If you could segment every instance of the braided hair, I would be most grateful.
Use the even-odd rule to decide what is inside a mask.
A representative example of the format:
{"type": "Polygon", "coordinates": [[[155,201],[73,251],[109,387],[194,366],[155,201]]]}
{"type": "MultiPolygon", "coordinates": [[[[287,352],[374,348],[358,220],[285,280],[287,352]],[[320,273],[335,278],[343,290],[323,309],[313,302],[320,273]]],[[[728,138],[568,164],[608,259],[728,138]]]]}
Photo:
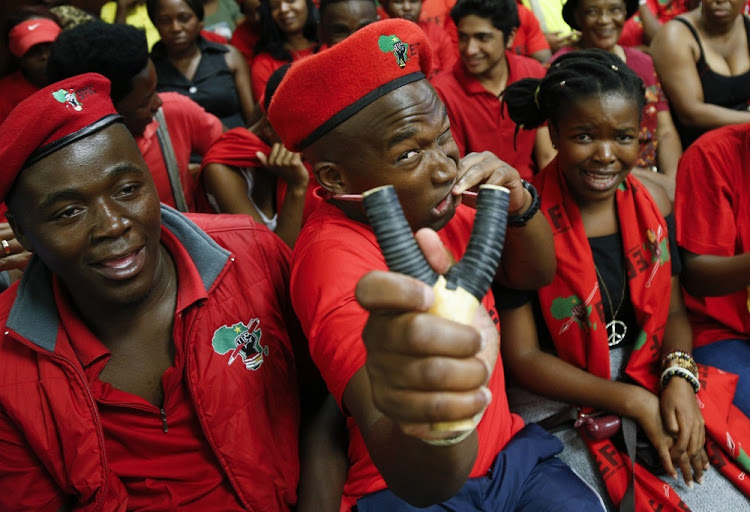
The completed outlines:
{"type": "Polygon", "coordinates": [[[544,78],[526,78],[509,85],[503,93],[503,101],[507,107],[508,115],[516,125],[516,134],[520,128],[531,129],[537,128],[547,120],[555,125],[571,104],[581,99],[597,95],[614,94],[635,100],[638,106],[639,118],[646,101],[644,83],[617,55],[598,49],[574,50],[560,57],[551,65],[544,78]]]}

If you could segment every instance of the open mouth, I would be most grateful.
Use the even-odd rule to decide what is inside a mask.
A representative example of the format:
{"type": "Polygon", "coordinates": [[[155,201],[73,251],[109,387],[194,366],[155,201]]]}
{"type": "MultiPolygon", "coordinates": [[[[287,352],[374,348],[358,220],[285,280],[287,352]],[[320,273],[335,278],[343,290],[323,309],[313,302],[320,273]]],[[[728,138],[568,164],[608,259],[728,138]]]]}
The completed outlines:
{"type": "Polygon", "coordinates": [[[594,190],[607,190],[616,184],[619,178],[619,173],[598,173],[586,171],[582,171],[582,174],[587,185],[594,190]]]}
{"type": "Polygon", "coordinates": [[[145,263],[145,246],[137,250],[131,252],[124,255],[104,260],[93,265],[97,270],[100,273],[106,278],[119,281],[133,278],[142,270],[145,263]]]}
{"type": "Polygon", "coordinates": [[[438,216],[442,216],[446,214],[449,210],[454,201],[453,193],[450,190],[447,195],[434,207],[432,211],[433,215],[438,216]]]}

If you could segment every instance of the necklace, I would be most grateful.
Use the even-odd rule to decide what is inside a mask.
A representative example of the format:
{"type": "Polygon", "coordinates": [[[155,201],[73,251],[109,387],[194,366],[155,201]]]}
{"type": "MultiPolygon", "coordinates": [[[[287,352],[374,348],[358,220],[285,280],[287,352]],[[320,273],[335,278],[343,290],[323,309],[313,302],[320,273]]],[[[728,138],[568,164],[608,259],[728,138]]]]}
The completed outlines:
{"type": "Polygon", "coordinates": [[[627,331],[627,326],[622,320],[617,320],[617,316],[624,301],[625,290],[626,286],[626,273],[623,271],[623,282],[620,300],[616,309],[614,309],[610,294],[598,269],[594,263],[596,274],[609,303],[612,319],[606,324],[606,328],[608,336],[608,344],[610,348],[621,343],[625,338],[627,331]]]}

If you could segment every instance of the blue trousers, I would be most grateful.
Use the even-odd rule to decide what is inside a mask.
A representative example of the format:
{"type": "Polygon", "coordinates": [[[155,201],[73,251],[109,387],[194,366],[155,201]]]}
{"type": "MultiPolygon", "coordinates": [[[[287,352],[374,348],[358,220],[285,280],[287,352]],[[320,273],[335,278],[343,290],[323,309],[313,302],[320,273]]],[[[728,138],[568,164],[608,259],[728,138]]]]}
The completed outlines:
{"type": "Polygon", "coordinates": [[[728,339],[711,343],[693,350],[693,357],[699,363],[715,367],[731,373],[737,374],[739,378],[733,402],[746,416],[750,417],[750,340],[738,339],[728,339]]]}
{"type": "Polygon", "coordinates": [[[563,443],[536,424],[529,424],[516,435],[497,456],[487,476],[469,479],[456,496],[442,503],[425,508],[413,507],[386,489],[361,498],[357,503],[357,512],[472,512],[476,511],[487,512],[497,511],[536,512],[568,511],[573,512],[603,511],[604,507],[599,495],[578,477],[568,466],[555,456],[563,450],[563,443]]]}

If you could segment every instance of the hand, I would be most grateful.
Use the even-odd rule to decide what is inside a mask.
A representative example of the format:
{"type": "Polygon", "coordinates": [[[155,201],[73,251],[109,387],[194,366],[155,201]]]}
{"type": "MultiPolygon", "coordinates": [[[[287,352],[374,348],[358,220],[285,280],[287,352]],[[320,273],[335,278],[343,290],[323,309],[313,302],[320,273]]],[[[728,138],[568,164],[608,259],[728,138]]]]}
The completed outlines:
{"type": "Polygon", "coordinates": [[[481,184],[489,184],[503,186],[510,190],[510,197],[509,212],[517,212],[531,202],[531,195],[524,190],[519,172],[489,151],[479,153],[470,153],[460,160],[458,170],[458,179],[452,190],[453,194],[460,197],[464,191],[481,184]]]}
{"type": "Polygon", "coordinates": [[[670,456],[673,463],[680,468],[684,479],[688,486],[692,488],[693,474],[697,483],[702,483],[704,470],[708,469],[709,464],[707,455],[704,448],[705,440],[705,424],[692,387],[686,380],[678,377],[673,377],[662,392],[660,400],[661,416],[664,427],[672,436],[675,442],[670,451],[670,456]]]}
{"type": "Polygon", "coordinates": [[[118,9],[128,10],[137,5],[140,4],[144,3],[145,0],[117,0],[117,5],[118,9]]]}
{"type": "Polygon", "coordinates": [[[14,234],[8,223],[0,223],[0,240],[5,240],[8,244],[8,250],[0,246],[0,271],[17,269],[24,270],[31,256],[30,252],[26,251],[16,239],[14,234]]]}
{"type": "MultiPolygon", "coordinates": [[[[361,279],[356,290],[357,301],[371,313],[362,335],[367,351],[366,369],[370,380],[374,405],[385,415],[392,419],[408,435],[421,438],[449,438],[453,433],[430,431],[430,423],[469,419],[484,410],[490,402],[491,394],[486,386],[498,358],[499,340],[496,328],[483,307],[479,307],[473,325],[464,325],[425,313],[435,298],[430,287],[410,277],[390,272],[371,272],[361,279]]],[[[417,241],[436,272],[444,273],[452,262],[434,231],[424,229],[417,232],[417,241]]]]}
{"type": "Polygon", "coordinates": [[[635,386],[633,391],[639,394],[638,398],[634,399],[637,409],[628,415],[634,418],[644,431],[648,439],[657,451],[662,465],[667,473],[673,478],[677,479],[677,473],[672,462],[670,451],[674,443],[674,439],[664,428],[660,412],[660,404],[659,397],[642,387],[635,386]]]}
{"type": "Polygon", "coordinates": [[[309,174],[302,161],[301,154],[292,152],[287,149],[280,143],[275,143],[272,148],[269,156],[257,151],[256,155],[263,167],[273,174],[281,178],[290,186],[302,186],[306,187],[309,181],[309,174]]]}
{"type": "Polygon", "coordinates": [[[553,54],[563,47],[570,45],[576,41],[580,36],[580,32],[576,31],[572,31],[564,35],[563,36],[560,30],[555,32],[549,32],[544,34],[547,41],[553,54]]]}

